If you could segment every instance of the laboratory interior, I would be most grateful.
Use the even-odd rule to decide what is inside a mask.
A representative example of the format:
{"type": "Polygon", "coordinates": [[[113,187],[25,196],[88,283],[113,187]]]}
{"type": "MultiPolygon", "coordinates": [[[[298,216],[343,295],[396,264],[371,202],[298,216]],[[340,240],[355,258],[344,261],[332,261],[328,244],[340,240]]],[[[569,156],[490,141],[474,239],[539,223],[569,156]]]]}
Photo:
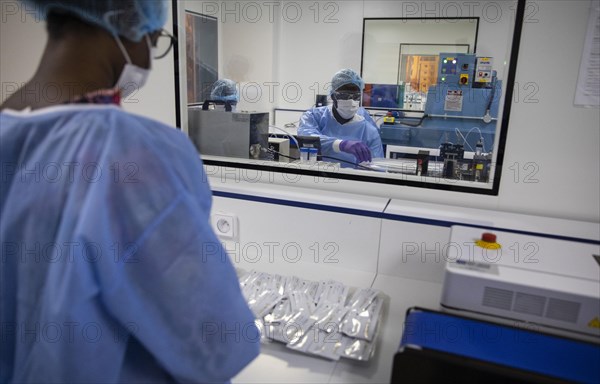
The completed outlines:
{"type": "MultiPolygon", "coordinates": [[[[599,0],[416,1],[358,0],[340,1],[228,1],[172,0],[165,30],[174,37],[168,55],[154,62],[148,83],[122,100],[122,109],[166,123],[186,133],[201,157],[212,194],[211,225],[236,269],[242,292],[260,328],[260,355],[231,380],[235,383],[355,383],[446,382],[450,377],[467,382],[600,382],[600,17],[599,0]],[[215,96],[213,85],[220,79],[231,79],[236,97],[224,101],[215,96]],[[364,144],[367,134],[350,126],[369,126],[374,146],[364,144]],[[355,95],[338,90],[342,86],[354,85],[355,95]],[[354,111],[344,118],[345,106],[354,111]]],[[[34,72],[45,43],[44,21],[2,2],[0,70],[3,102],[34,72]]]]}

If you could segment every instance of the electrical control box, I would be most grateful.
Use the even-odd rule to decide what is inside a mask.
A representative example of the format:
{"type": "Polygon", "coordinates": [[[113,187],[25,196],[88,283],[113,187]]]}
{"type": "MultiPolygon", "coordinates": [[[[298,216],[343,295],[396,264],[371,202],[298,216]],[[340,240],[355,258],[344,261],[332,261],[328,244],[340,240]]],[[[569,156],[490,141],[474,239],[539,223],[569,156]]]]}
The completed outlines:
{"type": "Polygon", "coordinates": [[[476,57],[472,54],[454,53],[441,53],[440,56],[439,72],[438,77],[438,83],[443,84],[460,85],[465,86],[469,85],[469,79],[474,70],[476,57]]]}
{"type": "Polygon", "coordinates": [[[478,57],[476,60],[476,65],[474,75],[474,86],[484,86],[492,82],[493,74],[493,59],[489,57],[478,57]]]}
{"type": "Polygon", "coordinates": [[[600,246],[595,244],[499,231],[491,229],[485,230],[469,227],[453,226],[450,240],[445,255],[447,259],[441,304],[447,308],[536,324],[551,333],[556,329],[594,337],[600,340],[600,246]]]}
{"type": "MultiPolygon", "coordinates": [[[[479,57],[471,53],[443,52],[431,57],[415,59],[406,69],[426,64],[433,67],[431,79],[426,88],[418,86],[407,80],[401,89],[404,93],[402,108],[404,113],[393,120],[386,117],[380,127],[382,144],[433,150],[438,150],[442,144],[449,142],[462,145],[464,152],[475,153],[479,143],[480,154],[476,161],[466,161],[462,158],[443,158],[447,166],[445,173],[446,177],[489,182],[490,160],[494,145],[502,90],[502,79],[497,79],[492,57],[479,57]],[[411,112],[414,106],[425,114],[419,121],[411,112]]],[[[421,72],[415,71],[411,76],[418,77],[421,72]]]]}

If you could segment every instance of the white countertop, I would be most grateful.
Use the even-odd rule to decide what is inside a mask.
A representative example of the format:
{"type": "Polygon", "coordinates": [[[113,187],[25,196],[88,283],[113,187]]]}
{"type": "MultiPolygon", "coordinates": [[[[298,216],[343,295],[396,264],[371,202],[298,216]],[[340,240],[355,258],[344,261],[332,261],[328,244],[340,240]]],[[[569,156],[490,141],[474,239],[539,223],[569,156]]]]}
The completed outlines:
{"type": "MultiPolygon", "coordinates": [[[[400,343],[405,315],[408,308],[416,306],[438,309],[441,292],[441,284],[378,274],[370,287],[381,291],[386,298],[374,353],[373,357],[368,362],[363,362],[346,359],[331,361],[318,357],[309,356],[286,348],[284,344],[274,342],[262,345],[261,354],[238,375],[233,379],[233,383],[390,383],[393,359],[400,343]]],[[[366,287],[354,282],[353,287],[366,287]]],[[[345,280],[337,276],[330,277],[342,281],[345,280]]]]}

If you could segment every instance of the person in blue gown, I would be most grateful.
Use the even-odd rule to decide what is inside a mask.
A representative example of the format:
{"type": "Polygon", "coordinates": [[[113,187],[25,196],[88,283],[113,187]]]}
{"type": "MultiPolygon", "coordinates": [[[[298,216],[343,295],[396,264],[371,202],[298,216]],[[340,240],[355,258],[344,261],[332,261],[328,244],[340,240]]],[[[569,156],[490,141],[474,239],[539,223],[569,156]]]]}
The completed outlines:
{"type": "Polygon", "coordinates": [[[148,74],[158,39],[170,37],[161,29],[167,18],[167,1],[82,1],[33,2],[47,20],[48,40],[40,65],[32,79],[0,106],[0,223],[1,259],[0,282],[0,322],[3,330],[0,346],[0,383],[228,382],[259,354],[259,337],[252,314],[242,294],[233,265],[210,226],[211,192],[198,154],[184,133],[157,121],[123,111],[118,103],[131,89],[142,86],[148,74]],[[40,91],[54,85],[58,96],[48,100],[40,91]]]}
{"type": "MultiPolygon", "coordinates": [[[[231,110],[234,111],[236,110],[236,106],[240,99],[237,84],[233,80],[227,79],[219,79],[212,85],[210,95],[210,100],[214,102],[218,102],[227,103],[231,106],[231,110]]],[[[226,110],[226,107],[223,105],[219,105],[219,110],[226,110]]]]}
{"type": "Polygon", "coordinates": [[[364,162],[370,162],[374,158],[384,158],[383,148],[378,127],[365,109],[360,106],[361,94],[364,87],[364,83],[358,74],[350,69],[344,69],[337,72],[332,79],[332,89],[330,94],[334,105],[313,108],[304,113],[301,118],[298,130],[298,134],[302,136],[320,136],[321,152],[324,161],[339,162],[342,167],[352,167],[364,162]]]}

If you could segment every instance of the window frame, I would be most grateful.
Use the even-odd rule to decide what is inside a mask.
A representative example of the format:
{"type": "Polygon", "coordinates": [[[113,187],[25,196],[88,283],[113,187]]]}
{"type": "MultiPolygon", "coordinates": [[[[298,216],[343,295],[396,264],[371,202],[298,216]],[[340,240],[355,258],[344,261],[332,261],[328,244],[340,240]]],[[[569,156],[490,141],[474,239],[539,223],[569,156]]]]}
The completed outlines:
{"type": "MultiPolygon", "coordinates": [[[[475,182],[468,186],[460,185],[455,185],[451,183],[438,183],[430,181],[421,181],[405,179],[400,173],[399,178],[383,177],[379,176],[375,173],[367,175],[363,174],[341,173],[318,169],[308,169],[291,167],[277,163],[266,165],[264,161],[259,163],[234,161],[228,159],[219,160],[202,156],[204,164],[217,167],[247,169],[263,172],[278,173],[287,173],[296,175],[355,181],[377,184],[393,185],[446,191],[497,196],[499,192],[501,178],[512,103],[513,94],[526,4],[526,0],[517,0],[514,27],[511,42],[511,47],[506,81],[503,86],[504,98],[505,102],[501,113],[502,119],[500,127],[496,129],[496,134],[499,134],[498,149],[493,164],[495,168],[491,187],[479,188],[475,182]]],[[[180,90],[179,57],[179,50],[176,44],[174,50],[176,125],[178,129],[182,129],[182,103],[180,90]]],[[[179,11],[177,1],[173,1],[172,6],[175,37],[179,39],[177,35],[179,11]]],[[[375,18],[363,18],[363,42],[364,40],[364,20],[375,18]]],[[[361,66],[362,64],[362,51],[361,53],[361,66]]]]}

